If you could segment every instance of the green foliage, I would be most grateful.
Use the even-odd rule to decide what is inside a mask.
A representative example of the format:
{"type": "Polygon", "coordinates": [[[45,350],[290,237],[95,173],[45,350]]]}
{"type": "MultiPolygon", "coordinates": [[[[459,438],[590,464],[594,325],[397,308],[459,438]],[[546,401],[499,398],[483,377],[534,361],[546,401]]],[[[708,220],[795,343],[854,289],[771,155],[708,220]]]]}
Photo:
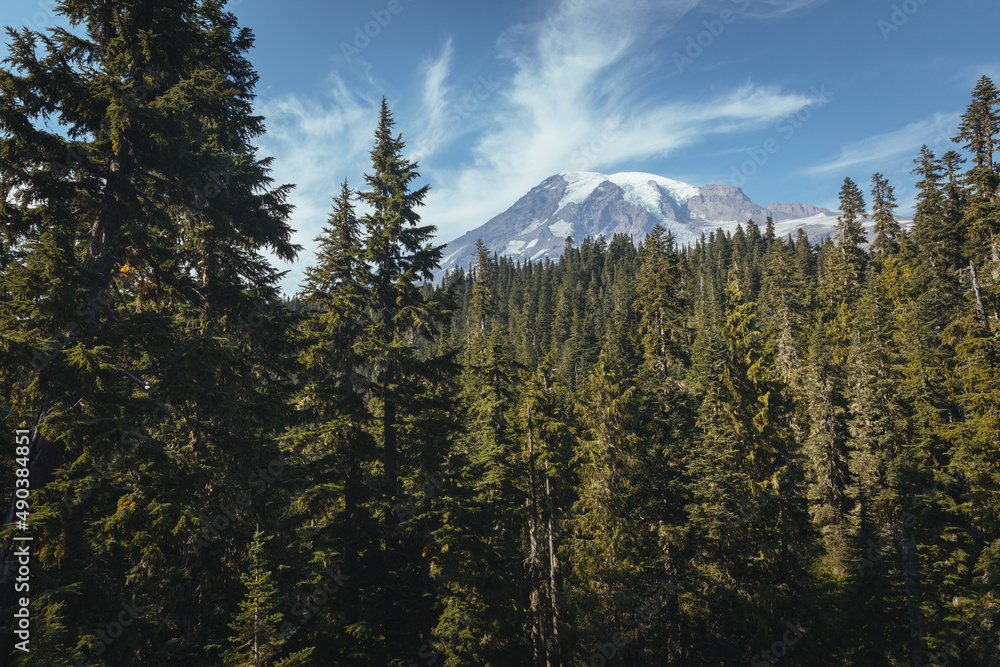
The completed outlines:
{"type": "MultiPolygon", "coordinates": [[[[684,249],[659,225],[644,239],[567,239],[560,261],[514,262],[477,243],[476,266],[434,278],[443,252],[418,212],[427,194],[384,99],[363,191],[341,185],[299,295],[281,298],[267,254],[294,259],[286,186],[275,187],[252,142],[264,132],[263,119],[252,114],[256,75],[245,57],[254,39],[217,0],[59,4],[75,30],[8,31],[10,54],[0,75],[0,213],[0,424],[30,434],[22,452],[31,482],[33,652],[22,656],[4,634],[4,661],[19,664],[413,665],[747,664],[794,620],[809,629],[784,665],[923,664],[938,652],[969,665],[996,664],[996,587],[1000,579],[1000,478],[995,450],[1000,433],[1000,273],[996,87],[983,76],[956,132],[959,151],[919,151],[914,227],[900,228],[893,188],[880,173],[872,176],[873,243],[866,248],[864,195],[851,179],[844,179],[836,239],[777,238],[773,219],[711,232],[684,249]]],[[[18,505],[10,480],[2,557],[12,567],[18,505]]],[[[12,614],[17,593],[6,579],[0,605],[12,614]]]]}
{"type": "Polygon", "coordinates": [[[230,639],[231,647],[222,654],[222,664],[226,667],[293,667],[309,664],[309,659],[314,649],[310,648],[301,650],[282,659],[278,659],[288,638],[280,629],[283,616],[278,610],[278,592],[264,553],[266,541],[259,529],[255,533],[249,549],[250,567],[249,571],[241,575],[241,580],[246,589],[246,596],[240,604],[240,611],[230,626],[234,633],[230,639]]]}
{"type": "Polygon", "coordinates": [[[867,239],[863,224],[866,205],[860,188],[849,178],[845,178],[840,194],[840,205],[842,213],[838,218],[836,241],[836,249],[829,254],[827,262],[827,270],[821,283],[823,298],[832,312],[840,302],[855,303],[859,295],[864,277],[867,261],[867,256],[863,249],[867,239]]]}
{"type": "Polygon", "coordinates": [[[900,238],[903,233],[902,229],[894,216],[896,205],[894,189],[882,174],[875,173],[872,178],[872,207],[871,216],[875,223],[874,229],[875,237],[871,247],[872,258],[879,264],[884,261],[886,257],[893,256],[899,252],[900,238]]]}

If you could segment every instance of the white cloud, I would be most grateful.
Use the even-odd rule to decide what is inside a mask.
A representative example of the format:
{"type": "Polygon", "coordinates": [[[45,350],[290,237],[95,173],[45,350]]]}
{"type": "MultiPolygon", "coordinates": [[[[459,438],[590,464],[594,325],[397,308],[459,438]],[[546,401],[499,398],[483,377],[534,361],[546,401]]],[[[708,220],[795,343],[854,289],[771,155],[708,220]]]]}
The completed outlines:
{"type": "Polygon", "coordinates": [[[748,9],[748,14],[756,18],[767,19],[776,18],[792,12],[797,11],[811,5],[818,5],[823,3],[827,0],[756,0],[748,9]]]}
{"type": "Polygon", "coordinates": [[[813,175],[834,172],[843,172],[861,165],[883,165],[890,161],[902,159],[904,166],[919,153],[920,147],[925,144],[929,146],[939,154],[958,147],[951,142],[960,118],[960,112],[946,114],[938,113],[929,118],[909,124],[902,129],[877,135],[843,145],[838,157],[826,163],[810,168],[805,172],[813,175]]]}
{"type": "Polygon", "coordinates": [[[339,184],[346,176],[352,180],[351,187],[357,187],[368,161],[368,153],[377,122],[377,101],[360,97],[349,90],[343,80],[336,74],[331,77],[326,97],[322,101],[291,95],[276,99],[261,99],[255,111],[266,117],[267,132],[259,141],[260,156],[275,156],[271,175],[277,184],[292,183],[296,186],[289,198],[295,206],[292,216],[293,241],[305,247],[297,262],[291,265],[276,261],[278,267],[292,271],[284,280],[285,291],[296,292],[303,266],[313,262],[314,240],[319,234],[331,210],[332,198],[339,190],[339,184]]]}
{"type": "MultiPolygon", "coordinates": [[[[597,170],[601,167],[667,155],[713,134],[731,133],[763,126],[795,112],[813,101],[810,96],[747,83],[735,90],[703,101],[651,101],[642,83],[636,60],[655,37],[649,26],[673,26],[699,3],[695,0],[684,2],[634,3],[624,10],[620,4],[604,0],[565,0],[556,12],[534,26],[516,26],[504,33],[498,44],[499,57],[512,61],[516,71],[507,85],[490,102],[490,123],[472,147],[472,163],[461,167],[435,169],[431,161],[424,172],[447,186],[431,188],[424,219],[438,225],[440,238],[448,240],[496,215],[546,177],[564,170],[597,170]]],[[[805,2],[783,3],[787,12],[805,2]]]]}
{"type": "Polygon", "coordinates": [[[419,146],[423,158],[433,153],[441,144],[434,138],[443,134],[449,103],[452,97],[452,90],[447,83],[453,54],[452,40],[448,38],[442,48],[441,54],[437,58],[424,60],[421,64],[424,76],[422,106],[420,110],[421,121],[415,132],[415,141],[407,142],[412,146],[419,146]]]}
{"type": "MultiPolygon", "coordinates": [[[[409,153],[419,159],[422,179],[433,187],[420,214],[425,222],[438,226],[438,240],[449,240],[489,220],[546,177],[564,170],[596,170],[669,154],[711,136],[764,127],[814,102],[811,96],[747,82],[732,91],[717,91],[700,99],[676,98],[676,91],[650,89],[646,76],[668,63],[654,61],[657,41],[696,7],[710,11],[722,0],[636,0],[627,4],[609,0],[562,0],[557,9],[535,24],[513,26],[504,32],[495,45],[497,69],[464,89],[449,83],[455,54],[450,37],[435,55],[417,63],[420,104],[408,115],[405,105],[396,111],[409,153]]],[[[365,96],[351,91],[335,74],[327,98],[318,101],[294,95],[261,103],[259,111],[267,117],[269,133],[261,141],[262,154],[276,155],[275,180],[295,183],[293,226],[299,229],[295,240],[306,248],[295,271],[313,259],[310,249],[330,209],[330,199],[345,175],[355,187],[362,187],[382,92],[365,96]]],[[[744,0],[725,0],[754,18],[775,17],[821,0],[766,0],[744,5],[744,0]]],[[[372,79],[365,90],[380,91],[385,87],[372,79]]]]}

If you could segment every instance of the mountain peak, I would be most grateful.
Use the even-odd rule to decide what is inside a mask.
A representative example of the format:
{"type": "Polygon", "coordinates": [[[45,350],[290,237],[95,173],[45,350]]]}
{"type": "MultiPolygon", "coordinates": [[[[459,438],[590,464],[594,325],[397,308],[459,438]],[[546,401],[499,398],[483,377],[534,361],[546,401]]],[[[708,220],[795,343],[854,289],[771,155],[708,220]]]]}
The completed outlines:
{"type": "Polygon", "coordinates": [[[817,215],[836,215],[828,209],[798,202],[790,203],[772,202],[766,207],[772,212],[790,215],[794,217],[801,218],[811,217],[817,215]]]}
{"type": "Polygon", "coordinates": [[[558,175],[568,184],[562,203],[582,203],[595,190],[605,182],[609,182],[617,186],[624,192],[626,197],[642,203],[653,203],[651,197],[657,198],[661,197],[660,188],[676,201],[684,201],[699,194],[698,188],[683,182],[648,173],[638,172],[622,172],[610,175],[594,172],[563,172],[558,175]]]}
{"type": "Polygon", "coordinates": [[[702,234],[721,228],[731,231],[751,218],[761,224],[770,216],[781,224],[780,235],[794,231],[796,220],[809,218],[810,233],[825,226],[826,216],[830,216],[830,229],[835,223],[834,213],[802,203],[789,204],[773,203],[766,208],[755,204],[739,187],[723,184],[712,184],[699,187],[658,175],[639,172],[604,173],[568,171],[556,174],[544,180],[502,213],[447,245],[442,263],[442,270],[468,266],[473,259],[476,240],[480,239],[496,253],[534,262],[545,257],[555,259],[561,254],[567,235],[580,242],[587,237],[603,236],[608,240],[616,234],[628,235],[638,244],[657,223],[667,227],[680,245],[696,242],[702,234]]]}

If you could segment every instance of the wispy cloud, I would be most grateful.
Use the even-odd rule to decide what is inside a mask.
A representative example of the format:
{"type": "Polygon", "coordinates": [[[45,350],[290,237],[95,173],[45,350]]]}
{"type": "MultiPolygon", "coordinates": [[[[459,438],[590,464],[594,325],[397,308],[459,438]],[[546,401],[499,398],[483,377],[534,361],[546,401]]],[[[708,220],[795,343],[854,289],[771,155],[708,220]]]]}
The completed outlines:
{"type": "Polygon", "coordinates": [[[453,94],[448,82],[453,54],[452,39],[447,38],[438,57],[424,60],[421,64],[423,71],[423,92],[420,112],[421,124],[416,129],[416,141],[410,145],[428,146],[421,152],[424,157],[430,155],[440,144],[433,138],[443,135],[449,104],[453,94]]]}
{"type": "MultiPolygon", "coordinates": [[[[559,171],[602,168],[654,157],[663,157],[715,134],[733,133],[765,126],[810,104],[812,96],[748,82],[736,89],[704,100],[665,101],[665,96],[651,97],[641,78],[649,64],[641,59],[664,26],[672,27],[700,3],[696,1],[664,3],[630,3],[628,10],[609,0],[565,0],[555,12],[537,24],[510,28],[498,42],[498,56],[514,63],[515,73],[491,109],[491,123],[472,147],[472,163],[458,168],[431,170],[446,186],[431,190],[425,218],[437,224],[442,238],[449,239],[497,214],[543,179],[559,171]],[[586,149],[586,164],[581,164],[581,151],[586,149]]],[[[783,13],[810,3],[801,1],[768,3],[770,13],[783,13]]]]}
{"type": "Polygon", "coordinates": [[[938,152],[955,148],[950,139],[955,132],[961,114],[957,113],[937,113],[929,118],[912,123],[898,130],[873,136],[858,141],[854,141],[842,146],[840,155],[835,159],[808,169],[806,173],[816,175],[847,171],[858,166],[882,164],[895,160],[902,159],[905,165],[907,160],[916,156],[921,146],[925,144],[938,152]]]}
{"type": "Polygon", "coordinates": [[[816,6],[825,2],[827,0],[756,0],[747,10],[748,14],[757,18],[766,19],[776,18],[799,10],[809,6],[816,6]]]}
{"type": "MultiPolygon", "coordinates": [[[[400,106],[396,115],[411,155],[420,159],[421,180],[433,186],[421,214],[424,221],[438,226],[438,238],[447,241],[489,220],[546,177],[560,171],[601,170],[668,155],[713,136],[762,128],[814,102],[811,93],[790,92],[748,80],[735,88],[684,98],[674,90],[652,90],[649,75],[664,65],[655,58],[657,43],[694,9],[713,11],[721,0],[638,0],[623,5],[613,0],[564,0],[538,22],[513,26],[503,32],[494,47],[495,73],[483,75],[469,88],[451,82],[455,47],[448,37],[431,56],[415,64],[419,104],[400,106]]],[[[269,134],[260,143],[265,154],[276,155],[275,175],[279,182],[296,182],[294,224],[299,230],[296,240],[308,249],[325,220],[337,182],[347,176],[357,188],[364,186],[359,177],[369,168],[368,157],[383,86],[370,80],[361,94],[348,89],[340,75],[333,75],[326,97],[318,100],[297,96],[261,101],[260,110],[268,119],[269,134]]],[[[725,0],[752,18],[772,18],[824,0],[765,0],[743,5],[743,0],[725,0]]],[[[312,257],[308,250],[293,269],[292,280],[312,257]]]]}
{"type": "Polygon", "coordinates": [[[960,68],[954,75],[954,79],[968,88],[970,94],[981,77],[985,75],[996,83],[1000,81],[1000,61],[993,61],[991,62],[985,62],[960,68]]]}
{"type": "Polygon", "coordinates": [[[305,248],[297,263],[283,266],[291,271],[285,282],[287,290],[294,291],[302,274],[301,267],[313,261],[311,249],[331,209],[331,200],[337,191],[339,182],[346,177],[360,178],[368,162],[368,153],[378,119],[372,109],[377,109],[378,100],[364,97],[350,90],[338,74],[330,76],[325,96],[319,99],[293,95],[258,101],[256,111],[266,117],[267,133],[258,141],[261,155],[275,156],[272,176],[277,184],[292,183],[296,186],[290,198],[295,207],[291,220],[296,230],[292,240],[305,248]]]}

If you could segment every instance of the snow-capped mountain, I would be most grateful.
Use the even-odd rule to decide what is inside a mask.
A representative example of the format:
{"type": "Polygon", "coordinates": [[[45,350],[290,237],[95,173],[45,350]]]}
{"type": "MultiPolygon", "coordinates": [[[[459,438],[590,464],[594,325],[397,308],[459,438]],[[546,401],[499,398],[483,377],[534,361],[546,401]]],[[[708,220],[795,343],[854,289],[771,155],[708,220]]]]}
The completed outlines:
{"type": "Polygon", "coordinates": [[[700,236],[720,228],[731,231],[753,218],[762,228],[769,214],[775,222],[776,232],[783,237],[801,227],[815,240],[834,231],[838,214],[808,204],[775,202],[763,207],[752,202],[741,189],[730,185],[707,185],[699,187],[648,173],[627,172],[610,175],[588,172],[565,172],[549,177],[496,217],[448,244],[444,251],[442,270],[449,270],[458,266],[467,267],[472,263],[477,239],[481,238],[492,251],[523,260],[556,259],[561,253],[568,235],[578,244],[586,238],[602,235],[609,241],[614,234],[628,234],[638,244],[657,222],[670,230],[679,245],[695,242],[700,236]]]}

